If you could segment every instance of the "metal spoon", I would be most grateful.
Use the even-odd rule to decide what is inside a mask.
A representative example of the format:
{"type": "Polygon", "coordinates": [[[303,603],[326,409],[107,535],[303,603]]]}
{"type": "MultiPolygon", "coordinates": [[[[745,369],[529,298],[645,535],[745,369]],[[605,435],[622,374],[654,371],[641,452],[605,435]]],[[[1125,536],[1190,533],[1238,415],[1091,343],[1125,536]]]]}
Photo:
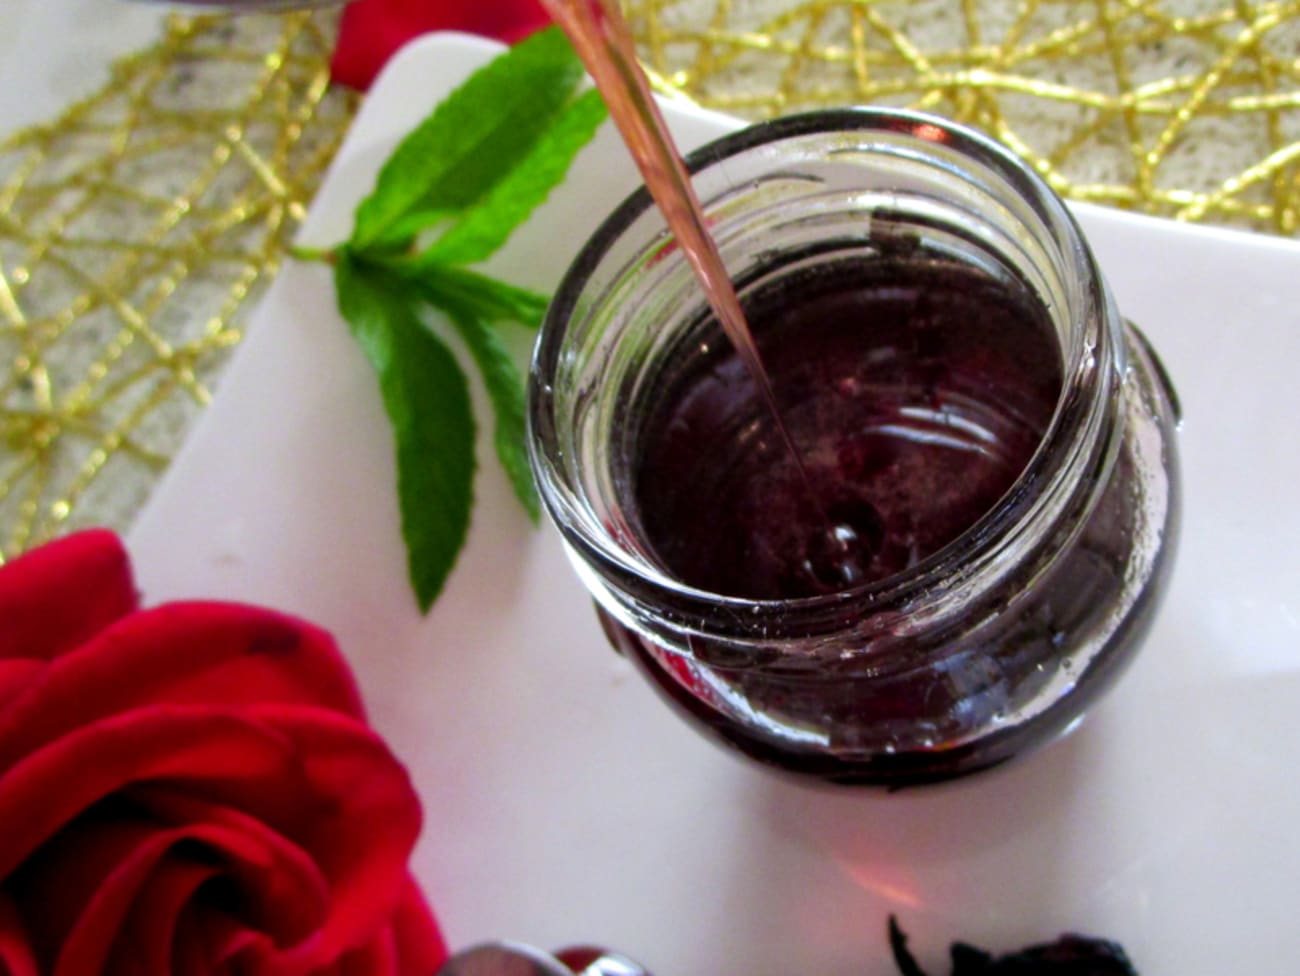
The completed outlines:
{"type": "Polygon", "coordinates": [[[647,970],[624,956],[598,947],[579,946],[563,949],[552,955],[523,944],[509,941],[494,941],[476,945],[456,953],[444,963],[434,976],[650,976],[647,970]]]}
{"type": "Polygon", "coordinates": [[[556,952],[555,957],[577,976],[652,976],[649,972],[639,964],[620,954],[600,947],[589,946],[568,947],[556,952]]]}

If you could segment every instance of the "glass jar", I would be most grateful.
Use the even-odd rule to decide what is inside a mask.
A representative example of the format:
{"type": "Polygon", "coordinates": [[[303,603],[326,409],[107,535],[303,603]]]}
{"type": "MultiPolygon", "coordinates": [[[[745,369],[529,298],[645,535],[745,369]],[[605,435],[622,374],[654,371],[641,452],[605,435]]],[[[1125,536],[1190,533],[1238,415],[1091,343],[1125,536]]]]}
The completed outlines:
{"type": "Polygon", "coordinates": [[[644,189],[623,202],[584,247],[558,291],[541,333],[530,382],[530,452],[541,496],[611,640],[680,713],[711,738],[767,765],[836,782],[895,786],[951,778],[999,763],[1068,729],[1129,662],[1148,629],[1171,565],[1177,526],[1174,394],[1149,345],[1121,318],[1075,220],[1054,193],[1015,157],[976,132],[921,114],[864,108],[780,118],[733,134],[692,154],[688,162],[725,262],[743,302],[816,269],[853,263],[877,273],[901,260],[969,269],[1031,295],[1060,348],[1059,396],[1020,476],[984,514],[936,551],[897,572],[830,592],[785,598],[735,596],[688,584],[667,563],[648,534],[638,484],[654,399],[719,338],[696,283],[644,189]]]}

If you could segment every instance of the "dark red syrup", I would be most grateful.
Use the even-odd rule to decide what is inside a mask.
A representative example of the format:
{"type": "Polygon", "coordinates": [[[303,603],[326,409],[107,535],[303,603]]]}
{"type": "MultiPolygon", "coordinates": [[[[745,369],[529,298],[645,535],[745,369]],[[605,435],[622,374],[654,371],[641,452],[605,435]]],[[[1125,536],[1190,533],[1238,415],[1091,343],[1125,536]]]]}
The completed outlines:
{"type": "Polygon", "coordinates": [[[832,266],[786,276],[748,298],[746,312],[789,436],[800,452],[800,471],[742,361],[724,341],[702,341],[683,359],[688,364],[658,386],[639,433],[636,502],[642,536],[672,575],[692,586],[722,595],[764,599],[806,598],[898,574],[935,553],[975,524],[1012,486],[1037,448],[1053,414],[1061,385],[1061,354],[1046,311],[1022,286],[953,260],[917,259],[832,266]]]}
{"type": "MultiPolygon", "coordinates": [[[[906,571],[941,551],[999,505],[1018,505],[1026,466],[1044,440],[1062,388],[1062,356],[1047,311],[1020,279],[939,255],[906,252],[902,257],[816,265],[746,289],[746,309],[783,418],[801,454],[802,475],[740,361],[716,329],[703,320],[667,358],[673,365],[650,384],[625,435],[633,439],[633,467],[620,473],[632,485],[631,527],[670,576],[714,594],[758,600],[789,600],[835,593],[906,571]]],[[[833,782],[896,787],[952,778],[994,765],[1060,734],[1120,674],[1149,625],[1168,560],[1118,627],[1113,622],[1138,533],[1130,459],[1122,451],[1105,483],[1072,495],[1060,529],[991,588],[968,601],[959,617],[863,665],[756,664],[725,642],[692,637],[689,655],[662,648],[600,611],[607,635],[673,707],[710,738],[768,766],[833,782]],[[1064,673],[1073,689],[1041,711],[1016,719],[1016,708],[1064,673]],[[1082,672],[1071,672],[1070,647],[1101,639],[1106,643],[1082,672]]],[[[828,605],[847,635],[871,602],[850,599],[828,605]]]]}

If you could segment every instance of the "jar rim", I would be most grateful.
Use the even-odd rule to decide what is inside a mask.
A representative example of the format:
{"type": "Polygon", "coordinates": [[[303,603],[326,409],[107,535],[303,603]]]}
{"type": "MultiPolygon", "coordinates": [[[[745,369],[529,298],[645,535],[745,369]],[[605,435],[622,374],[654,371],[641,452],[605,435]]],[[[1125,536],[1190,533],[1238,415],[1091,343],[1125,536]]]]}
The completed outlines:
{"type": "Polygon", "coordinates": [[[945,146],[991,170],[1031,204],[1063,260],[1078,273],[1084,285],[1085,317],[1101,322],[1081,347],[1083,363],[1073,363],[1064,348],[1062,388],[1054,415],[1034,455],[1003,498],[950,543],[899,573],[825,594],[781,599],[759,599],[716,593],[691,586],[608,539],[595,540],[574,529],[567,493],[578,494],[571,484],[554,484],[559,473],[543,456],[542,445],[554,449],[559,443],[548,379],[555,375],[570,323],[584,289],[609,249],[654,203],[646,187],[641,185],[607,216],[571,264],[554,296],[539,333],[529,380],[528,437],[530,455],[543,502],[567,542],[600,568],[601,574],[642,599],[667,601],[676,614],[717,620],[719,614],[743,608],[745,633],[785,630],[794,617],[796,627],[813,623],[819,614],[841,612],[846,604],[867,604],[880,610],[901,603],[910,605],[941,582],[950,587],[956,566],[991,562],[1031,522],[1051,521],[1040,503],[1044,495],[1087,465],[1085,445],[1077,443],[1082,428],[1094,442],[1100,435],[1100,403],[1111,394],[1111,367],[1122,367],[1118,315],[1105,316],[1111,302],[1103,280],[1075,218],[1057,194],[1026,163],[990,137],[941,117],[911,110],[856,107],[805,112],[756,123],[708,143],[683,157],[692,176],[748,151],[792,139],[819,134],[892,132],[945,146]]]}

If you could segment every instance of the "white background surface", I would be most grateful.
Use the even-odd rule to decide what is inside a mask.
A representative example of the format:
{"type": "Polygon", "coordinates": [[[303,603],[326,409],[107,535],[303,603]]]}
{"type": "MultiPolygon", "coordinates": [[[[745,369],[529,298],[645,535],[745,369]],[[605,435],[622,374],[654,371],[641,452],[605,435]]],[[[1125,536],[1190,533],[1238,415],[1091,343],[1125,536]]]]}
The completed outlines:
{"type": "MultiPolygon", "coordinates": [[[[301,613],[331,628],[356,666],[376,723],[412,771],[428,820],[414,865],[455,946],[498,935],[552,947],[576,941],[603,941],[645,962],[660,976],[866,976],[889,973],[884,918],[898,912],[926,966],[945,973],[944,945],[958,937],[1003,950],[1072,928],[1120,939],[1145,974],[1283,973],[1297,948],[1300,721],[1300,509],[1296,505],[1295,367],[1300,358],[1300,248],[1286,241],[1196,230],[1086,209],[1082,217],[1126,313],[1145,326],[1184,396],[1185,535],[1171,593],[1153,635],[1133,669],[1076,735],[1008,768],[951,786],[894,795],[818,791],[777,780],[713,749],[679,724],[605,644],[552,531],[529,532],[484,441],[471,542],[434,612],[420,620],[404,580],[389,436],[372,376],[335,313],[325,270],[291,265],[274,285],[216,400],[129,539],[147,601],[194,596],[245,599],[301,613]]],[[[375,90],[323,189],[303,239],[325,245],[346,233],[352,209],[395,140],[487,47],[442,38],[408,50],[375,90]]],[[[580,159],[576,176],[504,253],[496,269],[519,283],[549,288],[596,221],[631,183],[630,169],[608,131],[580,159]]],[[[686,143],[720,132],[720,124],[673,113],[686,143]]]]}
{"type": "Polygon", "coordinates": [[[160,34],[164,10],[157,6],[114,0],[0,0],[0,137],[25,125],[54,120],[70,103],[91,94],[107,82],[111,61],[153,42],[160,34]]]}

